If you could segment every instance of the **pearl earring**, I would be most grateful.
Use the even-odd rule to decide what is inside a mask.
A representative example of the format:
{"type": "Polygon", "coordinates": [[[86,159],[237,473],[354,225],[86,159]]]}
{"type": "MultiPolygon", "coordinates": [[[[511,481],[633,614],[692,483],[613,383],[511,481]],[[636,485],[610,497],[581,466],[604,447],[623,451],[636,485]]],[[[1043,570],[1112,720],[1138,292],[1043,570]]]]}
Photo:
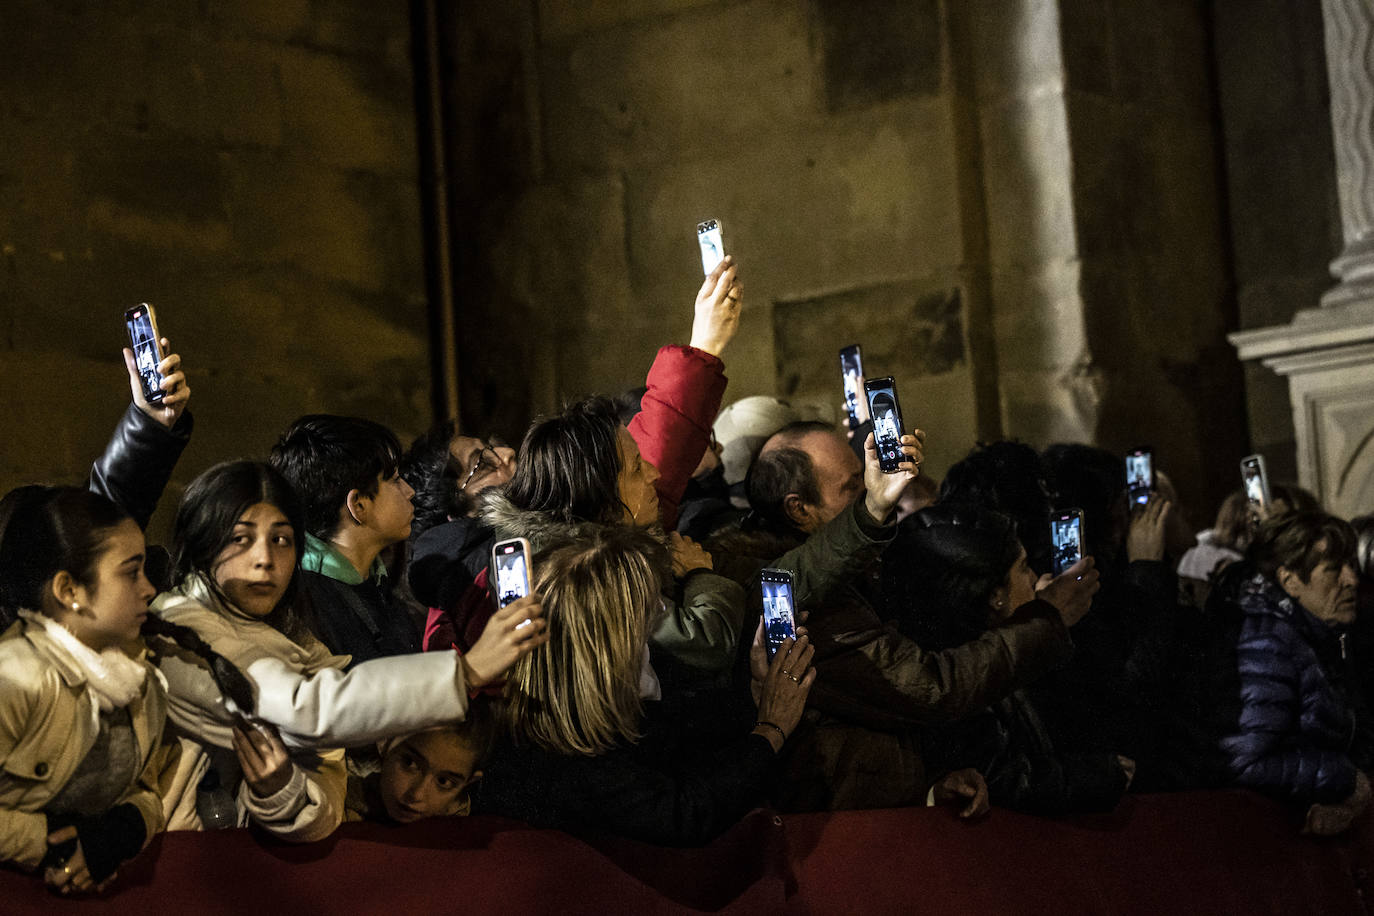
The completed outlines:
{"type": "Polygon", "coordinates": [[[71,607],[73,611],[79,611],[79,604],[76,602],[72,602],[71,607]]]}

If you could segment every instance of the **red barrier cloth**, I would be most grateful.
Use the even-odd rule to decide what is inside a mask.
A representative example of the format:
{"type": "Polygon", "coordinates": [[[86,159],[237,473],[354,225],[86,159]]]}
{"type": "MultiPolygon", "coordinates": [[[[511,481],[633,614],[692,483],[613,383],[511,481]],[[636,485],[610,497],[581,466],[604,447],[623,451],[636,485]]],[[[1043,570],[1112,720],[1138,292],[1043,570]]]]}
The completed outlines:
{"type": "Polygon", "coordinates": [[[1244,791],[1130,797],[1111,815],[1046,820],[997,809],[979,823],[962,822],[947,809],[906,809],[786,816],[759,811],[703,849],[663,849],[617,839],[584,840],[495,818],[439,819],[402,828],[350,823],[323,843],[289,847],[244,830],[165,834],[120,874],[118,885],[97,898],[69,902],[50,894],[36,877],[0,868],[0,913],[188,913],[386,914],[649,913],[1056,913],[1366,913],[1361,898],[1374,901],[1374,818],[1367,816],[1345,837],[1320,840],[1301,836],[1289,810],[1244,791]]]}

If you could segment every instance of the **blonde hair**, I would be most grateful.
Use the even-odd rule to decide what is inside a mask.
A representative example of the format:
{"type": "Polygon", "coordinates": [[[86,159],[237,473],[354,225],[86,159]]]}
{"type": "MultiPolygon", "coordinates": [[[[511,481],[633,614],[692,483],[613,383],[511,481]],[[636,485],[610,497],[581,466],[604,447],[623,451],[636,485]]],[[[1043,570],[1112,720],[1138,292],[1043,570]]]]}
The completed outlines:
{"type": "Polygon", "coordinates": [[[610,526],[545,551],[534,559],[535,589],[541,596],[550,639],[547,645],[519,660],[510,673],[505,688],[509,729],[513,738],[559,754],[594,756],[638,739],[642,707],[639,682],[650,617],[659,602],[665,547],[651,535],[629,526],[610,526]]]}

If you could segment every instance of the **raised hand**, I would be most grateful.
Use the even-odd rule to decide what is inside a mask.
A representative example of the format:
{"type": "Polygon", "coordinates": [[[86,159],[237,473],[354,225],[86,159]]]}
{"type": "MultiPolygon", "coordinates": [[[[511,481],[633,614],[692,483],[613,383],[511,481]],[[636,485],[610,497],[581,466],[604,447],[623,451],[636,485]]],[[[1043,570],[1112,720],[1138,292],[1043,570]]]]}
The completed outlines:
{"type": "Polygon", "coordinates": [[[245,779],[253,793],[260,798],[269,798],[284,789],[293,776],[294,766],[275,728],[266,724],[253,724],[242,720],[234,725],[232,732],[232,743],[245,779]]]}
{"type": "Polygon", "coordinates": [[[524,655],[548,641],[546,622],[542,617],[542,606],[537,596],[531,595],[515,601],[498,611],[489,619],[478,640],[461,660],[467,686],[472,689],[480,688],[503,677],[510,667],[524,655]]]}
{"type": "Polygon", "coordinates": [[[768,739],[775,752],[780,751],[783,743],[796,727],[805,708],[806,700],[817,673],[810,665],[815,650],[804,633],[795,640],[787,638],[778,649],[763,680],[761,695],[758,706],[758,725],[754,731],[768,739]],[[761,723],[769,723],[777,728],[780,732],[761,723]]]}
{"type": "Polygon", "coordinates": [[[171,351],[169,340],[163,336],[160,341],[163,353],[167,354],[159,364],[158,370],[163,376],[161,387],[165,395],[159,403],[150,403],[145,397],[132,350],[126,347],[122,350],[129,376],[132,399],[137,407],[150,418],[169,429],[175,425],[189,402],[190,389],[181,366],[181,356],[171,351]]]}
{"type": "Polygon", "coordinates": [[[742,309],[742,285],[737,280],[736,264],[728,254],[705,279],[696,297],[694,317],[690,345],[718,357],[737,331],[742,309]]]}
{"type": "Polygon", "coordinates": [[[902,437],[901,446],[906,457],[895,472],[886,473],[881,470],[874,437],[871,432],[865,440],[864,478],[867,491],[865,507],[874,520],[882,522],[890,515],[900,498],[908,482],[916,478],[923,459],[924,431],[918,429],[902,437]]]}
{"type": "Polygon", "coordinates": [[[1066,627],[1072,627],[1088,613],[1091,608],[1092,597],[1100,590],[1099,573],[1094,569],[1095,562],[1092,557],[1084,557],[1055,578],[1047,574],[1041,577],[1036,586],[1036,597],[1056,607],[1066,627]]]}
{"type": "Polygon", "coordinates": [[[1166,528],[1173,503],[1158,494],[1152,494],[1145,505],[1135,510],[1131,519],[1127,539],[1127,553],[1130,561],[1158,561],[1164,558],[1166,528]]]}

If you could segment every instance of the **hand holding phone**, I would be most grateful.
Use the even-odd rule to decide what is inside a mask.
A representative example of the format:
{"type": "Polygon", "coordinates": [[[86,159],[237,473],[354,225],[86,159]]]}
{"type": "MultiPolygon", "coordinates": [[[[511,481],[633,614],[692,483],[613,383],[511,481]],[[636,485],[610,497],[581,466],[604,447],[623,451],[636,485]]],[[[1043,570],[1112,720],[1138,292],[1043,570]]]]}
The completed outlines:
{"type": "Polygon", "coordinates": [[[696,297],[690,346],[718,357],[738,330],[743,303],[742,285],[737,278],[737,267],[733,258],[726,255],[707,275],[696,297]]]}
{"type": "Polygon", "coordinates": [[[1240,464],[1242,481],[1253,518],[1263,519],[1267,514],[1271,501],[1271,497],[1264,457],[1259,454],[1252,454],[1242,459],[1240,464]]]}
{"type": "Polygon", "coordinates": [[[1151,494],[1155,489],[1155,476],[1153,466],[1153,453],[1149,447],[1141,447],[1128,452],[1125,458],[1126,478],[1129,497],[1133,506],[1144,506],[1149,500],[1151,494]]]}
{"type": "Polygon", "coordinates": [[[763,623],[768,657],[770,661],[786,639],[796,637],[795,605],[793,595],[791,573],[782,569],[766,568],[761,571],[760,576],[763,605],[763,623]]]}
{"type": "Polygon", "coordinates": [[[895,379],[891,376],[865,381],[865,394],[873,424],[874,440],[879,459],[879,466],[884,473],[895,473],[905,459],[901,442],[904,432],[902,416],[895,387],[895,379]]]}
{"type": "Polygon", "coordinates": [[[504,608],[518,599],[526,597],[531,593],[529,570],[529,560],[531,553],[528,541],[522,537],[497,542],[492,548],[492,563],[494,571],[495,591],[498,607],[504,608]]]}
{"type": "Polygon", "coordinates": [[[1052,516],[1050,520],[1053,568],[1057,577],[1084,557],[1083,538],[1083,513],[1081,509],[1073,508],[1052,516]]]}
{"type": "Polygon", "coordinates": [[[704,275],[710,275],[725,257],[725,253],[721,228],[719,221],[715,219],[707,219],[697,224],[697,233],[704,275]]]}
{"type": "Polygon", "coordinates": [[[181,366],[181,356],[171,351],[168,338],[160,336],[154,311],[151,305],[142,303],[124,312],[125,325],[131,346],[124,348],[123,353],[130,380],[131,398],[144,414],[170,430],[175,425],[189,402],[190,388],[181,366]]]}

